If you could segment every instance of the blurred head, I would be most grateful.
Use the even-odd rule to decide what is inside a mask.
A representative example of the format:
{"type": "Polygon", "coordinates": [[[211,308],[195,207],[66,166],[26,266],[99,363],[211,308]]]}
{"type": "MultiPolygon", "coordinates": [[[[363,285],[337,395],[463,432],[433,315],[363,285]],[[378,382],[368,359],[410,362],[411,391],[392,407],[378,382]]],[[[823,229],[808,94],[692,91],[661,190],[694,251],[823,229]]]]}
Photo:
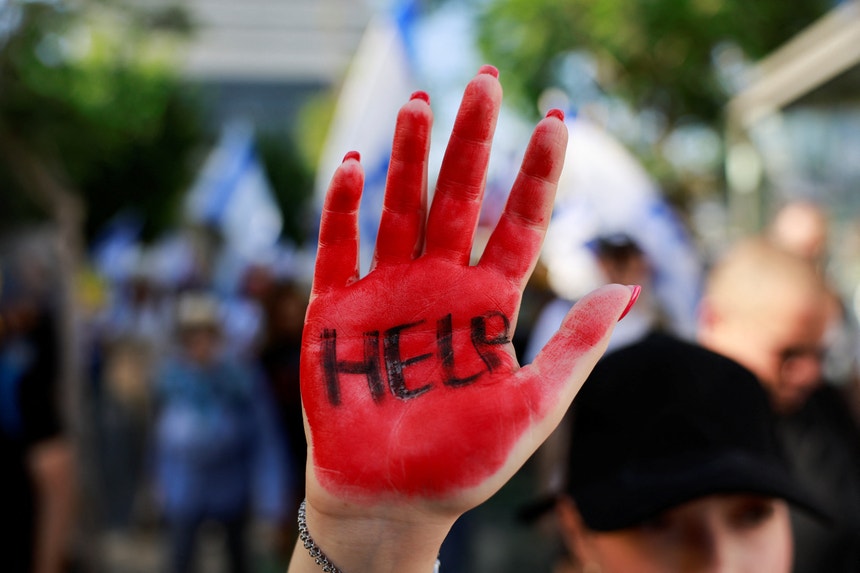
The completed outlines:
{"type": "Polygon", "coordinates": [[[815,263],[821,263],[826,256],[829,224],[826,214],[820,206],[810,201],[793,201],[786,204],[777,211],[768,229],[768,237],[774,244],[787,251],[815,263]]]}
{"type": "Polygon", "coordinates": [[[653,280],[653,270],[649,259],[638,242],[627,233],[617,232],[600,235],[588,244],[594,255],[595,261],[603,282],[643,286],[637,302],[614,331],[608,347],[611,350],[619,348],[639,339],[650,331],[658,327],[662,317],[661,309],[651,287],[653,280]]]}
{"type": "Polygon", "coordinates": [[[819,505],[792,477],[777,440],[766,394],[751,372],[721,355],[667,336],[654,335],[602,358],[574,402],[567,495],[557,505],[566,544],[582,564],[602,573],[671,572],[678,571],[789,572],[793,556],[787,501],[816,513],[819,505]]]}
{"type": "Polygon", "coordinates": [[[203,293],[185,293],[180,298],[177,304],[177,330],[183,353],[190,361],[203,365],[208,365],[215,361],[219,352],[221,337],[221,323],[219,306],[217,300],[209,294],[203,293]]]}
{"type": "Polygon", "coordinates": [[[634,239],[625,233],[612,233],[614,234],[603,235],[594,240],[591,245],[599,267],[608,283],[629,284],[646,284],[650,283],[651,268],[646,255],[634,239]]]}
{"type": "Polygon", "coordinates": [[[308,295],[295,284],[288,282],[274,283],[265,300],[264,311],[266,319],[267,337],[271,340],[300,340],[304,324],[304,319],[307,307],[308,295]]]}
{"type": "Polygon", "coordinates": [[[49,255],[43,252],[44,245],[30,245],[26,244],[12,249],[12,253],[4,252],[3,245],[0,245],[0,342],[9,337],[29,335],[50,313],[53,306],[53,298],[51,290],[57,283],[50,269],[56,267],[49,255]]]}
{"type": "Polygon", "coordinates": [[[757,239],[741,243],[724,256],[712,271],[708,279],[702,304],[698,339],[705,346],[742,364],[753,372],[768,391],[774,408],[779,412],[788,413],[798,409],[822,381],[824,335],[827,324],[827,292],[823,279],[810,262],[787,252],[766,241],[757,239]]]}
{"type": "Polygon", "coordinates": [[[271,290],[274,284],[274,278],[270,269],[262,264],[253,263],[246,268],[241,279],[240,291],[246,296],[252,299],[260,301],[264,300],[271,290]]]}

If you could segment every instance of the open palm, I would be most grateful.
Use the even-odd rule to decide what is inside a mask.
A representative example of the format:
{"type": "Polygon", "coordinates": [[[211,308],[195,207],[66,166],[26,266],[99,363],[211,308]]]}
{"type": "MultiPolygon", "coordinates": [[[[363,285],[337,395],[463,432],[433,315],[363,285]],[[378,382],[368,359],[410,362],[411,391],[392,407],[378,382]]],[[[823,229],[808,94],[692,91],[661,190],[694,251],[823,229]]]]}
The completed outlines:
{"type": "Polygon", "coordinates": [[[302,354],[302,394],[310,444],[308,493],[309,503],[400,504],[459,514],[484,500],[507,480],[552,430],[603,350],[613,326],[631,300],[631,289],[617,284],[594,292],[573,309],[562,329],[533,364],[520,369],[511,344],[523,288],[535,263],[550,215],[567,139],[566,127],[555,112],[537,125],[503,215],[477,265],[468,264],[484,187],[490,147],[501,100],[501,86],[489,67],[467,86],[427,215],[427,161],[432,115],[424,94],[417,94],[399,113],[375,255],[369,274],[359,277],[357,214],[364,176],[356,154],[349,154],[332,179],[323,211],[315,276],[304,332],[302,354]]]}

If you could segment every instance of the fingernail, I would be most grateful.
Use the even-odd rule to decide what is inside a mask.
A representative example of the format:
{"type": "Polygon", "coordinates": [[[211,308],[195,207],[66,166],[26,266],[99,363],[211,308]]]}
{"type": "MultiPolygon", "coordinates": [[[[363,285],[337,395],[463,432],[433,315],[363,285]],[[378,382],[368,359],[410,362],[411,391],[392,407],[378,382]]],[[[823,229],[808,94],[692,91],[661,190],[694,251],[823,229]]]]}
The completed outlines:
{"type": "Polygon", "coordinates": [[[641,285],[630,285],[631,291],[632,291],[630,300],[628,304],[618,319],[619,321],[625,317],[629,312],[632,308],[637,300],[641,292],[641,285]]]}
{"type": "Polygon", "coordinates": [[[487,74],[497,78],[499,77],[499,70],[495,66],[489,65],[482,65],[479,70],[477,74],[487,74]]]}
{"type": "Polygon", "coordinates": [[[546,118],[554,117],[562,121],[566,118],[564,112],[560,109],[554,108],[549,110],[546,114],[546,118]]]}
{"type": "Polygon", "coordinates": [[[428,104],[430,103],[430,98],[428,93],[421,90],[419,90],[412,93],[410,97],[410,100],[418,99],[422,100],[428,104]]]}
{"type": "Polygon", "coordinates": [[[346,162],[348,160],[353,159],[360,162],[360,152],[356,151],[353,150],[346,153],[344,157],[342,162],[346,162]]]}

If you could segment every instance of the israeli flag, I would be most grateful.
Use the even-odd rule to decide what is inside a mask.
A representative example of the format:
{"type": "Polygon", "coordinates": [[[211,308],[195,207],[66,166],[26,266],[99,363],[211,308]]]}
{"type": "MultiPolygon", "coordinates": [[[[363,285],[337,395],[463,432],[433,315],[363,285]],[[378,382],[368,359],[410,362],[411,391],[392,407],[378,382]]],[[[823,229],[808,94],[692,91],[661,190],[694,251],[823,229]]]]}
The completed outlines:
{"type": "Polygon", "coordinates": [[[91,257],[100,275],[113,282],[122,282],[132,275],[141,256],[140,236],[142,231],[144,222],[142,216],[131,210],[125,210],[114,216],[100,232],[94,243],[91,257]]]}
{"type": "Polygon", "coordinates": [[[376,240],[396,119],[396,112],[409,98],[416,88],[411,54],[412,37],[417,11],[415,1],[400,2],[394,11],[379,13],[369,23],[351,63],[340,92],[334,116],[319,163],[316,185],[317,211],[321,210],[323,199],[332,175],[347,151],[359,150],[365,173],[365,187],[360,206],[359,225],[361,236],[361,272],[368,270],[376,240]]]}
{"type": "Polygon", "coordinates": [[[256,150],[253,129],[249,123],[233,121],[224,126],[219,142],[211,153],[187,197],[185,208],[188,219],[195,223],[210,225],[220,230],[225,240],[227,247],[249,260],[254,260],[277,245],[283,226],[283,218],[256,150]]]}

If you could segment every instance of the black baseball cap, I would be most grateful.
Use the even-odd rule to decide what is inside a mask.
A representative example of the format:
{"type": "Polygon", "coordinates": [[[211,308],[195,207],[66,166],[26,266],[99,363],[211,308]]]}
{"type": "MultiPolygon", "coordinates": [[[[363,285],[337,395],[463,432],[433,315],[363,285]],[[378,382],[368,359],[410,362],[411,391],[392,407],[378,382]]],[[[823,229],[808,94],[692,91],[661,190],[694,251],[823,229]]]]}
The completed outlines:
{"type": "Polygon", "coordinates": [[[696,345],[665,335],[651,334],[642,341],[610,353],[599,362],[574,401],[567,491],[574,499],[585,524],[592,530],[609,531],[637,525],[661,512],[697,498],[716,494],[747,493],[780,498],[827,521],[829,511],[793,477],[774,431],[773,417],[765,391],[751,372],[727,358],[696,345]]]}

